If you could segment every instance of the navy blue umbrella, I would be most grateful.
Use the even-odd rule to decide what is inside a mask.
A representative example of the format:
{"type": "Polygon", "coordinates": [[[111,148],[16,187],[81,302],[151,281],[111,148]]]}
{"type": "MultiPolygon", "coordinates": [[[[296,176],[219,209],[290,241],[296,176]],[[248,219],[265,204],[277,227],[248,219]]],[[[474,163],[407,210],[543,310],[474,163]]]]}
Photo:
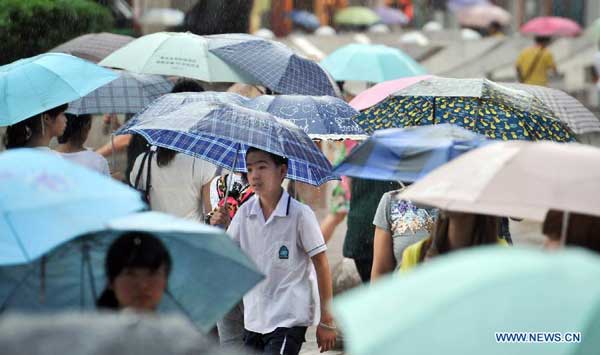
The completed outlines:
{"type": "Polygon", "coordinates": [[[294,10],[290,12],[289,16],[292,22],[293,23],[302,27],[308,30],[313,31],[321,26],[319,19],[312,13],[304,10],[294,10]]]}

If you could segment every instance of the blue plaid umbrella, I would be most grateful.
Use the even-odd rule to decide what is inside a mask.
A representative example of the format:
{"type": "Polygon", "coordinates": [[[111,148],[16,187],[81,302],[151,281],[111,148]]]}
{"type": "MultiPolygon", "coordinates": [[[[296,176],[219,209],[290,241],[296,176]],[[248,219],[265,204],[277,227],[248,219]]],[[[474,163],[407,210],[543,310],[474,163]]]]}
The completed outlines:
{"type": "Polygon", "coordinates": [[[483,137],[460,127],[448,124],[442,124],[419,127],[414,127],[403,129],[389,129],[377,131],[366,141],[355,149],[338,165],[333,169],[336,174],[367,179],[390,181],[414,182],[437,167],[472,149],[476,148],[489,142],[483,137]]]}
{"type": "Polygon", "coordinates": [[[93,91],[82,98],[70,103],[67,112],[77,115],[84,114],[93,114],[114,113],[118,114],[133,113],[137,113],[157,98],[171,91],[174,84],[164,77],[159,75],[155,75],[139,74],[122,71],[118,72],[119,78],[93,91]]]}
{"type": "Polygon", "coordinates": [[[145,137],[151,144],[168,148],[203,159],[230,170],[245,172],[245,151],[252,146],[290,159],[287,178],[318,186],[337,177],[331,173],[331,165],[323,154],[305,132],[290,122],[275,117],[270,114],[253,110],[237,105],[200,102],[193,102],[161,116],[149,115],[145,110],[118,130],[115,134],[126,134],[137,133],[145,137]]]}
{"type": "Polygon", "coordinates": [[[235,93],[221,92],[202,92],[200,93],[177,93],[164,95],[155,101],[144,110],[144,117],[163,115],[191,103],[202,102],[208,104],[233,104],[259,111],[267,112],[277,117],[290,121],[302,129],[313,139],[364,139],[366,136],[362,130],[351,118],[359,113],[341,99],[327,96],[279,95],[275,96],[263,95],[251,100],[235,93]]]}
{"type": "Polygon", "coordinates": [[[336,96],[334,84],[324,69],[316,63],[295,54],[291,49],[280,43],[245,34],[208,35],[209,43],[209,51],[227,63],[244,73],[250,76],[263,85],[280,94],[323,95],[336,96]]]}

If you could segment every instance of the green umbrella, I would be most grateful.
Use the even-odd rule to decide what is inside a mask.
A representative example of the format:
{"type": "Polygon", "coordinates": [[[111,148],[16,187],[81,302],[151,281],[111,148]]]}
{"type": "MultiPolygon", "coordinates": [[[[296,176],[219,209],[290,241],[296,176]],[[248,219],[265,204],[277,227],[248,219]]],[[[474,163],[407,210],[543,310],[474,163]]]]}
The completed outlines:
{"type": "Polygon", "coordinates": [[[204,37],[193,34],[189,32],[182,33],[158,32],[138,38],[111,54],[99,63],[103,66],[123,69],[138,73],[168,75],[187,77],[209,82],[235,82],[256,84],[253,79],[237,70],[209,51],[208,45],[209,40],[204,37]]]}
{"type": "Polygon", "coordinates": [[[600,347],[600,256],[583,250],[565,250],[557,252],[544,252],[540,250],[480,247],[438,258],[407,274],[393,275],[371,286],[352,291],[333,301],[334,313],[344,332],[348,353],[355,355],[377,354],[382,355],[411,354],[480,355],[597,354],[600,347]],[[497,342],[503,331],[525,334],[527,340],[538,339],[536,334],[540,331],[542,338],[558,340],[558,333],[563,342],[525,342],[517,343],[497,342]]]}
{"type": "Polygon", "coordinates": [[[351,6],[338,11],[334,17],[334,21],[337,25],[358,26],[369,26],[374,24],[380,21],[380,17],[372,10],[370,8],[358,6],[351,6]]]}
{"type": "Polygon", "coordinates": [[[593,35],[596,40],[600,39],[600,18],[597,18],[586,30],[586,32],[592,35],[593,35]]]}
{"type": "Polygon", "coordinates": [[[354,43],[341,47],[329,55],[320,63],[323,68],[328,71],[336,81],[344,81],[348,80],[378,83],[395,79],[426,74],[426,70],[412,58],[399,49],[390,47],[384,45],[364,44],[354,43]]]}

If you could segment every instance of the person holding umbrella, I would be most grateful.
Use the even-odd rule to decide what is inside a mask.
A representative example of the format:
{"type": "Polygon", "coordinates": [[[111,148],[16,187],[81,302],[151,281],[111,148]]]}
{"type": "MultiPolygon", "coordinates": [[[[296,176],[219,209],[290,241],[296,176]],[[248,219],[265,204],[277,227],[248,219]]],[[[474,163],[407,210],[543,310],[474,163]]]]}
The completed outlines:
{"type": "Polygon", "coordinates": [[[550,72],[554,75],[557,75],[557,68],[552,54],[547,48],[551,41],[551,37],[541,36],[535,36],[535,45],[527,48],[522,51],[516,61],[516,68],[519,82],[526,84],[534,85],[547,86],[548,82],[548,72],[550,72]]]}
{"type": "Polygon", "coordinates": [[[597,237],[600,230],[600,217],[577,213],[569,213],[567,225],[565,230],[564,245],[561,241],[561,236],[563,232],[564,212],[556,210],[550,210],[546,216],[542,226],[542,232],[547,238],[544,245],[546,249],[558,249],[562,245],[580,247],[585,248],[600,253],[600,238],[597,237]]]}
{"type": "MultiPolygon", "coordinates": [[[[266,280],[244,296],[244,345],[264,354],[298,354],[305,339],[305,334],[308,326],[318,324],[317,341],[322,352],[334,348],[336,334],[332,319],[327,307],[332,295],[332,286],[329,266],[325,252],[327,248],[314,213],[308,207],[290,196],[281,186],[288,169],[288,159],[250,146],[246,154],[246,165],[248,172],[248,180],[256,195],[241,207],[229,225],[228,232],[232,238],[250,257],[266,276],[266,280]]],[[[221,212],[225,219],[228,214],[221,212]]]]}
{"type": "Polygon", "coordinates": [[[7,149],[20,148],[37,148],[50,151],[49,144],[52,138],[61,136],[66,128],[66,118],[64,113],[69,105],[64,104],[28,118],[24,120],[8,126],[6,132],[4,139],[4,144],[7,149]]]}

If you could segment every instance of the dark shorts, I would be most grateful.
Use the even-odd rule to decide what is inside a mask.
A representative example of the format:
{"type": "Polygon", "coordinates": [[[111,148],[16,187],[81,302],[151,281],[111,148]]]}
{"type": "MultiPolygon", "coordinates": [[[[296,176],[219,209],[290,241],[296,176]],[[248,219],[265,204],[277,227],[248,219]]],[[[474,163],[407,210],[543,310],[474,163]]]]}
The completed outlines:
{"type": "Polygon", "coordinates": [[[265,334],[257,333],[245,330],[244,339],[244,345],[250,348],[260,354],[269,355],[278,355],[282,354],[287,355],[297,355],[300,351],[303,342],[305,342],[305,335],[308,327],[299,327],[285,328],[281,327],[275,329],[273,332],[265,334]]]}

